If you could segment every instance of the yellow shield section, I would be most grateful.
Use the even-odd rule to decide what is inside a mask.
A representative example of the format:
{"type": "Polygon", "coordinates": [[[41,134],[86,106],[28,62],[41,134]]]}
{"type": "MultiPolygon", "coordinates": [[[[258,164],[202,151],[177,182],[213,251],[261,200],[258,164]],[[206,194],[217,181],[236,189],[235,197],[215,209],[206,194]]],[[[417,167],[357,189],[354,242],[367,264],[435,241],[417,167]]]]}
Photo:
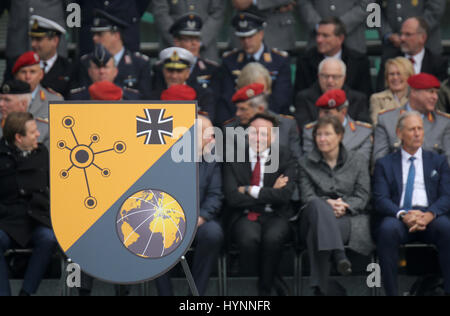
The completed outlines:
{"type": "Polygon", "coordinates": [[[50,121],[50,177],[51,199],[51,216],[54,232],[63,251],[68,250],[114,203],[195,124],[196,114],[196,103],[169,104],[153,103],[148,104],[118,103],[54,103],[49,105],[50,121]],[[160,144],[146,144],[146,137],[137,137],[137,118],[144,118],[147,109],[163,110],[164,118],[173,118],[173,136],[163,135],[164,142],[160,144]]]}

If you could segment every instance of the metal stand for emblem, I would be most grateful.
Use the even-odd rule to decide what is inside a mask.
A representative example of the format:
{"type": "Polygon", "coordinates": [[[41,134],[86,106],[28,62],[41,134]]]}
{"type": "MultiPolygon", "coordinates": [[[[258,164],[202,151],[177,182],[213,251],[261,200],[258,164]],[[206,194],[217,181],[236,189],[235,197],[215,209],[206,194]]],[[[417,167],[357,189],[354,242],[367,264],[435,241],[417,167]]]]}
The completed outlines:
{"type": "Polygon", "coordinates": [[[182,266],[188,282],[191,292],[193,295],[194,296],[199,296],[199,293],[192,275],[185,256],[182,256],[181,259],[181,264],[182,266]]]}

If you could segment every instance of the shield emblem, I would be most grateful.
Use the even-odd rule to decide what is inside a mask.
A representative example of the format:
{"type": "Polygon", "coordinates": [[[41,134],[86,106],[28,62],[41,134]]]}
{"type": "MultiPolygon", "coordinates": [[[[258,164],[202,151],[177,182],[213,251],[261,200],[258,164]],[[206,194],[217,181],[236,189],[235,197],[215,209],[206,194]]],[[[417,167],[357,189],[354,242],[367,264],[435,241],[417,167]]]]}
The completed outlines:
{"type": "Polygon", "coordinates": [[[169,102],[163,103],[94,102],[85,103],[54,102],[49,105],[50,121],[50,159],[51,217],[54,232],[61,248],[85,273],[104,281],[121,284],[137,283],[152,279],[171,269],[188,250],[195,236],[198,216],[198,174],[195,158],[180,160],[173,157],[181,144],[184,150],[196,154],[196,103],[169,102]]]}

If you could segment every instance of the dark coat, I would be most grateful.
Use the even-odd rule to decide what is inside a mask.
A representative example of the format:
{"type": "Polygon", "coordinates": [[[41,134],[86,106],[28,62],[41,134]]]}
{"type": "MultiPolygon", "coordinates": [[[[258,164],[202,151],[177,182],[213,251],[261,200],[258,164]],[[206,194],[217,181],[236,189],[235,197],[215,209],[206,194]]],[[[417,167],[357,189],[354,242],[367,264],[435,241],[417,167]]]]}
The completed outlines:
{"type": "Polygon", "coordinates": [[[30,240],[34,226],[37,222],[51,228],[49,209],[49,155],[48,151],[44,145],[39,144],[39,147],[26,157],[22,157],[21,152],[16,148],[8,145],[3,137],[0,141],[0,230],[4,231],[20,245],[25,247],[30,240]]]}
{"type": "Polygon", "coordinates": [[[231,227],[236,220],[245,215],[245,211],[250,209],[264,211],[265,205],[270,204],[274,212],[279,215],[288,219],[293,215],[293,211],[289,204],[297,182],[297,162],[293,157],[289,149],[285,147],[279,146],[279,167],[275,173],[264,173],[264,186],[260,191],[258,200],[247,194],[242,194],[237,190],[241,186],[246,186],[250,184],[252,174],[251,165],[248,158],[248,146],[246,149],[246,157],[245,162],[238,162],[224,163],[223,175],[224,179],[224,191],[225,195],[227,212],[226,216],[227,228],[231,227]],[[289,178],[287,185],[283,188],[279,189],[272,188],[278,177],[283,174],[289,178]]]}
{"type": "MultiPolygon", "coordinates": [[[[342,60],[347,66],[345,85],[352,89],[363,93],[368,97],[373,93],[370,69],[370,62],[367,55],[358,52],[343,46],[342,51],[342,60]]],[[[307,89],[315,83],[318,77],[318,65],[324,60],[324,56],[318,52],[316,47],[314,47],[298,58],[296,69],[295,91],[301,91],[307,89]]]]}
{"type": "Polygon", "coordinates": [[[338,161],[336,166],[333,170],[324,161],[320,153],[316,148],[301,159],[299,167],[299,175],[301,198],[302,203],[306,204],[317,198],[324,199],[324,200],[342,198],[346,203],[350,205],[348,211],[350,215],[351,228],[349,246],[353,250],[362,254],[368,255],[373,249],[370,233],[369,216],[365,214],[365,210],[370,198],[370,178],[367,160],[361,155],[356,153],[348,154],[347,150],[341,145],[338,161]]]}
{"type": "MultiPolygon", "coordinates": [[[[317,81],[315,84],[306,90],[299,92],[296,97],[295,105],[296,111],[295,115],[299,129],[302,130],[306,124],[316,121],[318,118],[319,108],[314,105],[320,97],[323,94],[317,81]]],[[[368,99],[365,95],[357,91],[351,90],[344,86],[343,89],[346,93],[348,102],[349,100],[348,114],[353,120],[357,121],[370,122],[369,106],[368,99]]]]}

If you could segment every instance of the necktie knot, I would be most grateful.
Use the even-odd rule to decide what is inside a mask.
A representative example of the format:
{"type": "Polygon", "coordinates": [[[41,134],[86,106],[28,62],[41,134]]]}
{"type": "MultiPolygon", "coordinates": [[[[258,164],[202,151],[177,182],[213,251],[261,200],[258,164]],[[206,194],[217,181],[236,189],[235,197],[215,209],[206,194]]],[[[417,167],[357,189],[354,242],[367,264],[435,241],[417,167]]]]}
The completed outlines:
{"type": "Polygon", "coordinates": [[[416,159],[416,157],[411,156],[409,159],[409,160],[412,164],[416,159]]]}
{"type": "Polygon", "coordinates": [[[416,63],[414,58],[412,57],[409,58],[409,59],[412,64],[414,65],[416,63]]]}

